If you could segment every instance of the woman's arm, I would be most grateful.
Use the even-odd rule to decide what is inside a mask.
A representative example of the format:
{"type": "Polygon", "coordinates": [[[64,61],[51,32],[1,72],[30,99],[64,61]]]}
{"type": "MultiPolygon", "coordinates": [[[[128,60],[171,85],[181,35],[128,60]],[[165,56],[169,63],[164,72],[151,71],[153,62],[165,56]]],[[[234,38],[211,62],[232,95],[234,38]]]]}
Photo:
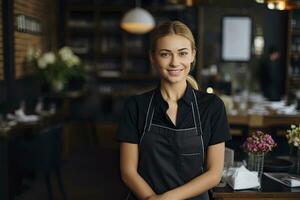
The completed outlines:
{"type": "Polygon", "coordinates": [[[225,150],[225,146],[224,142],[222,142],[208,147],[207,158],[207,171],[201,175],[195,178],[189,182],[181,186],[167,192],[162,195],[168,197],[167,199],[177,200],[188,199],[192,197],[194,197],[201,194],[202,193],[207,191],[215,186],[219,183],[222,176],[223,171],[224,159],[225,150]]]}
{"type": "Polygon", "coordinates": [[[124,182],[130,189],[135,195],[138,199],[147,199],[151,196],[155,195],[154,191],[152,189],[140,175],[139,175],[137,170],[138,166],[138,161],[139,155],[138,148],[138,144],[134,144],[122,142],[120,145],[120,167],[122,179],[124,182]]]}

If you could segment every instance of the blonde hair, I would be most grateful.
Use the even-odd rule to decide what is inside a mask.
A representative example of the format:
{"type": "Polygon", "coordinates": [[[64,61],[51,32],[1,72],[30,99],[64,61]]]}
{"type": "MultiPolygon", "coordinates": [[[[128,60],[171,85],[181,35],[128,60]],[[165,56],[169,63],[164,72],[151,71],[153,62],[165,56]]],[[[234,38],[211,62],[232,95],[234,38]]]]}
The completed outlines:
{"type": "Polygon", "coordinates": [[[198,90],[199,90],[199,86],[197,82],[194,78],[193,76],[189,75],[188,74],[186,81],[187,79],[187,82],[191,85],[193,89],[198,90]]]}
{"type": "MultiPolygon", "coordinates": [[[[192,50],[196,51],[195,39],[189,27],[183,23],[179,21],[168,21],[158,25],[153,31],[151,35],[150,52],[152,55],[155,51],[156,45],[158,39],[171,34],[179,35],[186,38],[187,39],[191,42],[191,46],[192,50]]],[[[187,78],[188,83],[196,90],[200,90],[198,84],[194,78],[190,75],[188,75],[187,78]]],[[[194,67],[195,63],[195,58],[194,60],[191,64],[191,67],[194,67]]]]}

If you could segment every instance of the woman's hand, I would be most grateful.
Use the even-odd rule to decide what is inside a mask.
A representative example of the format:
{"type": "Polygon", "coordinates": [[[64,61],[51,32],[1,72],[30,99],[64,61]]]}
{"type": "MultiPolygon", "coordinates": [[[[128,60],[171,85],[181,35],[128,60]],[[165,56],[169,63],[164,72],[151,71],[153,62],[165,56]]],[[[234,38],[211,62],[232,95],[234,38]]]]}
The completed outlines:
{"type": "Polygon", "coordinates": [[[146,200],[177,200],[177,198],[173,196],[169,193],[163,193],[165,194],[157,195],[153,195],[147,198],[146,200]]]}

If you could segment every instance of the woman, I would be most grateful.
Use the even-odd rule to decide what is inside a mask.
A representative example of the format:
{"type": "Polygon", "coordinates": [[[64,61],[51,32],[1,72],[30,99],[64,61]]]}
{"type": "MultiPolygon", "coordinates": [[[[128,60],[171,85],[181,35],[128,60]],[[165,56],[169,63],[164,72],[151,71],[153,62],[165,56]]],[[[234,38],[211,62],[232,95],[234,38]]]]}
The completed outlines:
{"type": "Polygon", "coordinates": [[[188,74],[195,60],[196,50],[194,39],[190,29],[184,24],[178,21],[171,21],[159,25],[153,32],[150,53],[151,64],[156,68],[160,76],[160,83],[157,88],[149,92],[136,96],[130,97],[125,104],[124,112],[119,125],[117,136],[120,142],[120,166],[122,178],[131,191],[126,199],[169,200],[177,200],[187,199],[204,200],[209,199],[207,191],[219,183],[222,174],[224,158],[224,142],[230,138],[224,105],[220,99],[214,95],[204,93],[194,90],[187,81],[188,74]]]}

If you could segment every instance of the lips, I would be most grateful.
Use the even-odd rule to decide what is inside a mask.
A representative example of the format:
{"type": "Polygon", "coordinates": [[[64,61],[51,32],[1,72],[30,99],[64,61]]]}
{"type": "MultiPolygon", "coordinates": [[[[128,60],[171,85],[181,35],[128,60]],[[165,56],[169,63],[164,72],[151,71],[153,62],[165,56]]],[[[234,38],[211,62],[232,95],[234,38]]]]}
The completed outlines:
{"type": "Polygon", "coordinates": [[[180,74],[183,70],[184,69],[170,69],[168,70],[167,70],[169,74],[169,75],[174,76],[179,76],[180,74]]]}

